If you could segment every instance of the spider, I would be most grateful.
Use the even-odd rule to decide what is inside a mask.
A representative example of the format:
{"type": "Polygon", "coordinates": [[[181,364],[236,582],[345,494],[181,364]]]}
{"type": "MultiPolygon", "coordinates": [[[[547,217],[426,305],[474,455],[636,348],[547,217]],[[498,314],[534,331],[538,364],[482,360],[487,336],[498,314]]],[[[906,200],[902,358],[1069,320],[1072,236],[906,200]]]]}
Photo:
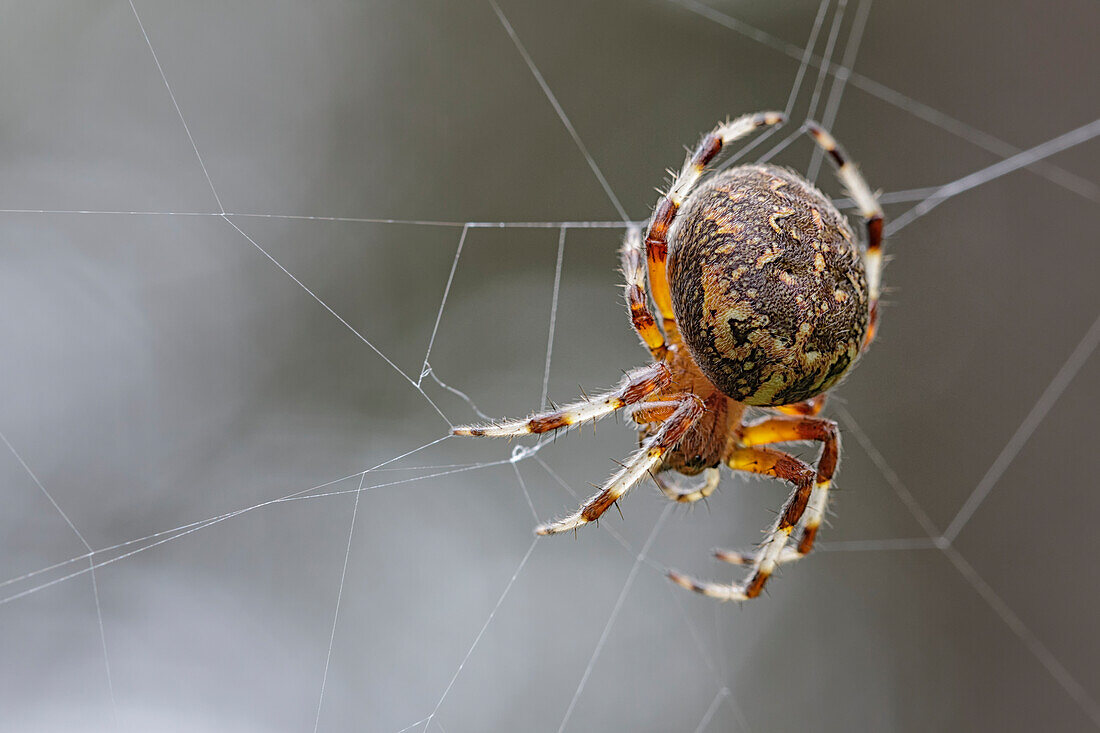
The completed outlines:
{"type": "Polygon", "coordinates": [[[843,377],[874,338],[878,315],[884,215],[867,183],[829,133],[812,121],[803,128],[830,157],[865,221],[867,243],[861,249],[848,222],[826,196],[797,173],[771,165],[743,165],[716,173],[699,185],[709,162],[728,144],[760,128],[785,122],[780,112],[760,112],[723,123],[704,136],[654,210],[643,241],[640,228],[629,228],[620,254],[632,326],[652,355],[651,364],[628,372],[615,390],[528,418],[454,428],[455,436],[510,436],[555,431],[624,410],[639,427],[640,448],[576,512],[537,527],[538,535],[567,532],[597,519],[648,475],[667,498],[677,502],[694,502],[712,495],[720,481],[718,466],[784,480],[794,488],[762,544],[753,552],[716,551],[717,558],[751,568],[742,584],[702,582],[673,571],[668,577],[683,587],[721,600],[745,600],[758,596],[777,567],[810,553],[825,511],[831,481],[839,459],[839,434],[835,421],[819,417],[827,391],[843,377]],[[822,443],[816,468],[771,446],[796,440],[822,443]],[[697,489],[680,488],[665,477],[669,472],[704,477],[697,489]],[[749,406],[771,409],[762,419],[745,420],[749,406]],[[649,306],[651,297],[662,326],[649,306]]]}

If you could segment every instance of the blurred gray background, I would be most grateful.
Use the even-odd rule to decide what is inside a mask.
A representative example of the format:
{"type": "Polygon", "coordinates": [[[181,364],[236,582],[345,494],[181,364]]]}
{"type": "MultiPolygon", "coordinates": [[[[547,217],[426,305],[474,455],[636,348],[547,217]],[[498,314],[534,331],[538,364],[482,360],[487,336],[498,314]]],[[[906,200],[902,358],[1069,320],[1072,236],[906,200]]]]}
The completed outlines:
{"type": "MultiPolygon", "coordinates": [[[[616,274],[620,215],[491,6],[485,2],[169,2],[51,0],[3,4],[0,47],[0,457],[0,730],[291,731],[504,731],[765,731],[1090,730],[1100,725],[1097,439],[1100,188],[1100,141],[1087,141],[953,197],[892,236],[881,337],[828,409],[843,424],[844,456],[822,552],[782,572],[761,601],[721,605],[670,586],[661,567],[729,581],[739,573],[710,559],[710,548],[751,546],[786,495],[781,484],[728,477],[707,507],[673,510],[646,484],[600,527],[533,543],[532,525],[569,508],[634,447],[634,431],[612,421],[561,438],[513,465],[508,442],[443,440],[448,424],[477,419],[471,406],[428,376],[416,387],[461,237],[463,246],[429,358],[435,375],[492,415],[519,415],[540,405],[552,313],[548,397],[559,402],[607,385],[647,357],[628,325],[616,274]],[[555,310],[559,226],[466,228],[466,222],[609,222],[566,229],[555,310]]],[[[500,0],[504,14],[629,217],[642,220],[686,145],[721,117],[786,105],[817,15],[825,13],[792,116],[805,118],[838,9],[834,62],[861,40],[833,128],[875,187],[889,193],[943,185],[1097,120],[1096,3],[830,1],[670,0],[537,2],[500,0]]],[[[776,161],[806,170],[812,145],[799,138],[776,161]]],[[[823,116],[836,74],[825,75],[815,115],[823,116]]],[[[843,195],[827,166],[818,179],[830,194],[843,195]]],[[[912,195],[886,209],[895,218],[918,203],[912,195]]],[[[796,123],[759,145],[752,156],[783,140],[796,123]]]]}

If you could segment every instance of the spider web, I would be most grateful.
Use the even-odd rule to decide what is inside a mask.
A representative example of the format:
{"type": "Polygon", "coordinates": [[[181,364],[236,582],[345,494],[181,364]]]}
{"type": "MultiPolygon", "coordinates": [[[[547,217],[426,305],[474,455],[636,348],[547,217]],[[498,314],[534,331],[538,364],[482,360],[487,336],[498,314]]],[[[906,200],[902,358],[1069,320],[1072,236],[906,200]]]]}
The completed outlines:
{"type": "MultiPolygon", "coordinates": [[[[773,729],[775,710],[823,729],[926,726],[1099,727],[1091,590],[1067,585],[1094,554],[1083,444],[1096,434],[1088,415],[1063,397],[1071,385],[1094,398],[1099,324],[1087,234],[1100,194],[1075,155],[1095,154],[1100,125],[1092,99],[1009,121],[1013,145],[958,118],[878,81],[864,55],[883,61],[871,0],[821,0],[779,17],[752,17],[753,8],[678,1],[575,18],[491,3],[478,11],[392,7],[378,19],[292,13],[289,27],[244,13],[218,17],[129,2],[79,18],[126,40],[119,56],[81,47],[99,84],[124,67],[154,125],[124,137],[135,158],[169,150],[156,166],[119,167],[128,208],[97,190],[50,186],[51,169],[4,186],[12,279],[7,281],[4,443],[7,513],[0,594],[10,728],[483,730],[490,729],[773,729]],[[847,438],[836,521],[816,555],[774,581],[768,598],[736,610],[685,594],[662,579],[668,566],[729,578],[704,556],[710,546],[746,546],[783,498],[773,485],[728,479],[709,510],[681,512],[640,487],[618,517],[572,542],[530,538],[531,525],[575,503],[633,440],[626,427],[519,445],[447,439],[449,426],[573,396],[577,379],[598,387],[641,359],[612,282],[617,236],[651,201],[652,165],[679,163],[653,129],[678,130],[686,142],[720,115],[782,105],[794,119],[822,118],[885,191],[899,306],[885,311],[883,339],[830,408],[847,438]],[[211,73],[187,37],[238,49],[248,59],[296,53],[285,38],[321,39],[345,22],[392,54],[386,34],[424,30],[426,14],[436,13],[416,54],[397,57],[438,96],[448,56],[430,56],[432,39],[478,36],[483,48],[458,47],[456,68],[488,74],[517,97],[473,110],[505,155],[453,153],[452,118],[367,130],[396,144],[247,167],[254,147],[211,122],[249,119],[230,73],[211,73]],[[576,62],[554,39],[598,21],[640,36],[653,25],[682,40],[675,63],[636,43],[592,43],[576,62]],[[331,216],[266,208],[252,188],[277,171],[269,200],[309,202],[319,174],[337,177],[319,199],[330,210],[413,212],[409,217],[331,216]],[[718,94],[690,69],[748,61],[760,84],[718,94]],[[933,282],[962,322],[920,323],[933,282]],[[570,213],[561,221],[462,217],[486,198],[486,211],[570,213]],[[1006,211],[1008,199],[1051,213],[1044,229],[1006,211]],[[629,106],[617,115],[584,91],[589,84],[629,106]],[[350,199],[345,157],[369,168],[350,199]],[[1053,232],[1057,243],[1036,254],[1025,236],[1053,232]],[[532,206],[533,169],[541,190],[566,192],[532,206]],[[455,190],[449,170],[468,170],[472,191],[455,190]],[[417,184],[434,165],[447,185],[417,184]],[[1014,361],[996,374],[989,357],[1014,361]]],[[[760,135],[726,160],[772,159],[818,175],[823,162],[792,126],[760,135]]],[[[71,127],[47,122],[25,145],[80,166],[93,147],[71,127]]],[[[354,95],[385,88],[383,80],[343,77],[334,84],[374,118],[380,108],[354,95]]],[[[47,40],[51,9],[23,19],[29,42],[47,40]]],[[[288,99],[318,80],[304,73],[275,83],[288,99]]],[[[59,106],[75,118],[92,103],[73,89],[59,106]]],[[[976,84],[998,75],[992,64],[967,70],[976,84]]],[[[316,132],[276,95],[269,105],[316,132]]],[[[108,181],[117,171],[93,156],[89,167],[108,181]]],[[[432,97],[428,110],[463,102],[432,97]]],[[[41,58],[74,60],[52,47],[41,58]]],[[[35,129],[31,112],[13,129],[35,129]]]]}

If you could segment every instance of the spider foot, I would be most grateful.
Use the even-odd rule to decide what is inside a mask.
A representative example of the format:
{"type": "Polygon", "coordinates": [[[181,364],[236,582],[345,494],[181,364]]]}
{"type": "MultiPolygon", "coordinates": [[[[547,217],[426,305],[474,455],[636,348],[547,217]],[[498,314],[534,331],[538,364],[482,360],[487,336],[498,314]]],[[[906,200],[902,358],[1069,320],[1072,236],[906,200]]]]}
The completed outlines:
{"type": "MultiPolygon", "coordinates": [[[[744,552],[720,549],[716,549],[713,556],[725,562],[736,565],[753,565],[762,559],[760,551],[744,552]]],[[[776,560],[776,564],[785,564],[802,558],[806,554],[793,547],[785,547],[776,560]]]]}
{"type": "Polygon", "coordinates": [[[667,575],[670,580],[684,588],[701,594],[705,596],[724,601],[743,601],[755,596],[749,594],[749,589],[739,585],[704,582],[674,571],[669,571],[667,575]]]}
{"type": "Polygon", "coordinates": [[[575,532],[578,528],[589,522],[580,512],[560,519],[547,522],[536,527],[535,532],[538,535],[543,536],[562,533],[572,530],[575,532]]]}

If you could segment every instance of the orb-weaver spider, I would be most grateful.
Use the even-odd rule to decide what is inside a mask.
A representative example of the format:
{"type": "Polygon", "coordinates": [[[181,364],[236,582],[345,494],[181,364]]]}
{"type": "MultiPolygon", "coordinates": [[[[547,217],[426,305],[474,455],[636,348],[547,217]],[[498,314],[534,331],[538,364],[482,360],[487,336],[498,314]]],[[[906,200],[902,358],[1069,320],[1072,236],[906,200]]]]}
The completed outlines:
{"type": "Polygon", "coordinates": [[[728,144],[761,127],[784,122],[784,115],[765,111],[720,124],[701,141],[656,207],[643,240],[639,228],[629,229],[621,253],[632,325],[652,354],[652,364],[629,372],[615,391],[523,419],[454,428],[456,436],[512,436],[558,430],[624,410],[640,428],[641,448],[576,512],[537,527],[539,535],[565,532],[597,519],[637,483],[651,474],[664,494],[676,502],[693,502],[711,495],[720,481],[718,466],[784,479],[795,487],[762,546],[753,553],[718,551],[719,559],[752,567],[742,584],[708,584],[672,571],[669,578],[684,587],[723,600],[742,600],[758,596],[777,566],[803,557],[811,550],[825,511],[830,483],[840,457],[837,423],[819,416],[827,390],[836,384],[872,341],[877,326],[883,213],[867,184],[829,133],[811,121],[805,129],[830,156],[866,222],[866,246],[861,252],[847,220],[825,195],[798,174],[772,165],[742,165],[714,175],[696,188],[709,162],[728,144]],[[816,468],[769,445],[797,441],[821,441],[822,451],[816,468]],[[661,475],[668,471],[705,476],[701,488],[678,490],[661,475]],[[751,422],[744,421],[747,406],[770,408],[776,413],[751,422]],[[660,315],[660,327],[648,304],[651,297],[660,315]],[[648,266],[648,294],[642,259],[648,266]]]}

